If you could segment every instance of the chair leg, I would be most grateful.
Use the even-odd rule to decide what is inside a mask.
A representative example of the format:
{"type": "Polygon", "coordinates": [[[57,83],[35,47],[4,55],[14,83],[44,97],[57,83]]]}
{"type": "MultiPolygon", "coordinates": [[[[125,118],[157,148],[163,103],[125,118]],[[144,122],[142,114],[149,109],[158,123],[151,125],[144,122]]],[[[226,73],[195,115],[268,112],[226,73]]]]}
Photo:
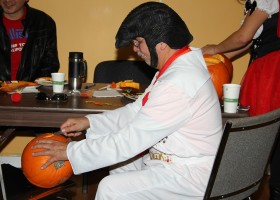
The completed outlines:
{"type": "Polygon", "coordinates": [[[0,176],[1,188],[3,200],[4,200],[8,199],[6,197],[6,192],[4,182],[2,169],[2,165],[0,163],[0,176]]]}
{"type": "Polygon", "coordinates": [[[83,193],[88,193],[88,173],[83,173],[82,177],[83,175],[83,179],[82,188],[83,193]]]}

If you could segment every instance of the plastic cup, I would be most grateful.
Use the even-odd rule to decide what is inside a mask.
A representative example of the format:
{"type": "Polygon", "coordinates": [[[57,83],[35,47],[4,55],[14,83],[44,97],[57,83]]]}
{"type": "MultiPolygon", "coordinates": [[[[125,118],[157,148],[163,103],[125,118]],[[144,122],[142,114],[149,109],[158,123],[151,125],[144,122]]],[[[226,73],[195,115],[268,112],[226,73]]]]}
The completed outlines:
{"type": "Polygon", "coordinates": [[[239,99],[240,87],[242,86],[238,84],[223,84],[223,88],[224,102],[224,112],[227,113],[236,113],[237,111],[239,99]]]}
{"type": "Polygon", "coordinates": [[[65,73],[51,73],[52,79],[53,92],[56,93],[63,93],[64,85],[65,77],[65,73]]]}

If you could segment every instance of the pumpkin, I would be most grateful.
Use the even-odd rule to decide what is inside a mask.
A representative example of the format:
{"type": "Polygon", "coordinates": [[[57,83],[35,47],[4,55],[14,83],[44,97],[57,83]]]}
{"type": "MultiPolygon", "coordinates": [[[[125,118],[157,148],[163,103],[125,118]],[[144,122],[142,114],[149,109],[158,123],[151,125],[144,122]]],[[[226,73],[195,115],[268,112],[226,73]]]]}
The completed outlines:
{"type": "Polygon", "coordinates": [[[54,187],[65,182],[71,177],[73,173],[72,168],[69,161],[58,161],[53,163],[44,170],[40,169],[43,164],[49,159],[49,156],[32,156],[33,152],[41,151],[43,149],[32,149],[31,147],[36,144],[36,141],[40,139],[50,139],[65,142],[68,140],[64,136],[60,135],[55,135],[52,133],[46,133],[41,135],[40,135],[29,142],[24,149],[22,155],[21,162],[23,173],[29,182],[39,187],[45,188],[49,188],[54,187]]]}
{"type": "Polygon", "coordinates": [[[216,54],[214,55],[204,55],[204,59],[207,65],[209,73],[210,73],[211,77],[211,79],[218,95],[219,99],[221,99],[223,95],[223,84],[230,83],[233,75],[233,69],[232,62],[225,56],[221,54],[216,54]]]}

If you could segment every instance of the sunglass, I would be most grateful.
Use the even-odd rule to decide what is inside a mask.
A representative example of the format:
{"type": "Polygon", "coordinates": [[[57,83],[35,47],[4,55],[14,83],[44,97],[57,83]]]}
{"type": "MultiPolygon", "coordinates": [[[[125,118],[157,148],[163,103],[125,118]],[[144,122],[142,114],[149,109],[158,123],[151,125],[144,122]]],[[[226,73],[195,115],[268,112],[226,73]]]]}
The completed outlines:
{"type": "Polygon", "coordinates": [[[68,100],[68,96],[67,95],[63,93],[59,93],[55,94],[52,96],[51,97],[47,95],[47,94],[43,92],[39,92],[38,94],[37,92],[36,98],[37,100],[44,101],[62,102],[66,101],[68,100]]]}
{"type": "Polygon", "coordinates": [[[137,48],[140,48],[141,43],[145,40],[144,39],[138,40],[134,39],[136,40],[132,40],[132,45],[137,48]]]}

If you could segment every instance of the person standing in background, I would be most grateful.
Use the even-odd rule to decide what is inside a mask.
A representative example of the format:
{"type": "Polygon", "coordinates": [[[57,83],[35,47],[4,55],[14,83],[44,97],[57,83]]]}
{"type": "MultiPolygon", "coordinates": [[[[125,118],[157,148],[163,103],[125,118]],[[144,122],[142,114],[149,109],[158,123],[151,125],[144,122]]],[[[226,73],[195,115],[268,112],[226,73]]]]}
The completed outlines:
{"type": "MultiPolygon", "coordinates": [[[[207,45],[201,48],[204,54],[210,54],[225,53],[230,58],[240,55],[250,48],[250,59],[249,66],[243,79],[240,94],[240,103],[244,106],[250,106],[249,115],[254,116],[266,113],[276,109],[280,107],[280,33],[279,0],[247,0],[245,3],[245,18],[240,28],[220,43],[216,45],[207,45]]],[[[280,199],[280,144],[278,144],[271,163],[270,194],[271,192],[270,199],[273,200],[280,199]]]]}
{"type": "Polygon", "coordinates": [[[47,14],[39,10],[32,8],[28,5],[28,0],[0,0],[0,14],[1,18],[0,23],[0,80],[18,80],[33,81],[37,78],[42,77],[50,77],[52,72],[57,72],[60,67],[58,56],[57,46],[56,25],[54,20],[47,14]]]}

